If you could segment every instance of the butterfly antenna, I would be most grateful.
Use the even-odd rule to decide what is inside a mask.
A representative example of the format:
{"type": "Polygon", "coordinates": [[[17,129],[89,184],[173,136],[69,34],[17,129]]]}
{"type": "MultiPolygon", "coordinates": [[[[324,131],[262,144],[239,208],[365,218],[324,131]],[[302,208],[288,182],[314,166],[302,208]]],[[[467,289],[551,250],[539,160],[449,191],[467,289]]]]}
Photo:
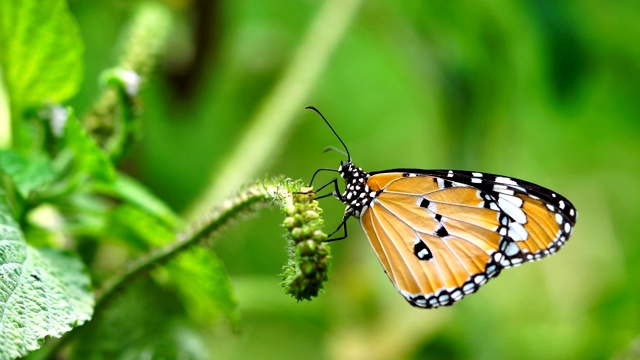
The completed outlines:
{"type": "Polygon", "coordinates": [[[335,130],[323,115],[319,110],[312,106],[308,106],[304,109],[310,109],[314,111],[319,114],[324,121],[332,131],[334,134],[338,139],[345,149],[348,160],[349,161],[351,161],[351,159],[349,151],[346,145],[340,137],[335,130]]]}

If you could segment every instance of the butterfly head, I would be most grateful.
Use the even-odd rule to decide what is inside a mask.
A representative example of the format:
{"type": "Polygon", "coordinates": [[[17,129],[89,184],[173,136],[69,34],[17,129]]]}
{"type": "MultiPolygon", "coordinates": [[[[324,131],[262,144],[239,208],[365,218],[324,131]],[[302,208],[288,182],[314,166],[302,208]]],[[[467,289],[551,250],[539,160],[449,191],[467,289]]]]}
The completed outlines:
{"type": "Polygon", "coordinates": [[[368,208],[372,201],[379,194],[367,185],[367,181],[370,177],[369,173],[357,167],[352,163],[349,151],[345,143],[319,110],[312,106],[305,107],[314,111],[319,114],[322,119],[331,130],[344,148],[345,152],[340,151],[334,147],[327,147],[324,151],[331,150],[337,151],[347,156],[347,161],[341,161],[338,172],[345,181],[345,190],[341,195],[338,191],[336,182],[336,189],[332,194],[346,205],[345,215],[359,217],[368,208]]]}

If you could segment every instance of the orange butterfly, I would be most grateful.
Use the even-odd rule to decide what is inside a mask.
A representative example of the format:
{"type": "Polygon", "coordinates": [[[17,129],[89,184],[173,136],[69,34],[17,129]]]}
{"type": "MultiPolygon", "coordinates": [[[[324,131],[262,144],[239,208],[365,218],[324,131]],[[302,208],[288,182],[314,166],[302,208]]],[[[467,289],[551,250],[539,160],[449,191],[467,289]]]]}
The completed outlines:
{"type": "MultiPolygon", "coordinates": [[[[326,119],[316,108],[308,106],[322,117],[346,150],[347,161],[341,163],[337,171],[345,184],[345,192],[340,192],[336,177],[316,191],[333,184],[334,192],[316,197],[321,198],[333,195],[347,205],[342,222],[330,237],[342,228],[343,236],[329,240],[339,240],[347,237],[346,221],[350,216],[357,217],[386,273],[396,288],[412,306],[428,308],[451,305],[465,296],[475,292],[490,279],[499,275],[502,269],[541,259],[558,251],[566,242],[571,234],[576,221],[577,213],[574,207],[565,197],[533,183],[509,177],[478,172],[447,170],[394,169],[368,173],[353,164],[347,147],[326,119]]],[[[322,168],[315,172],[311,182],[320,171],[336,171],[322,168]]]]}

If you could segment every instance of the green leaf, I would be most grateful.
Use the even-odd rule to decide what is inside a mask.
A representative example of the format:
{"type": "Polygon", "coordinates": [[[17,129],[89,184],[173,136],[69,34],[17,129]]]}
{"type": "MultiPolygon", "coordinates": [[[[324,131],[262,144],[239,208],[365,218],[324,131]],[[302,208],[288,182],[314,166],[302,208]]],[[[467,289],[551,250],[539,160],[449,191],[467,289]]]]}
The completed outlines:
{"type": "Polygon", "coordinates": [[[27,245],[17,224],[8,214],[5,196],[0,194],[0,359],[10,359],[25,355],[41,346],[46,337],[58,337],[89,320],[92,316],[94,300],[90,287],[90,280],[81,261],[75,256],[67,252],[37,249],[27,245]]]}
{"type": "Polygon", "coordinates": [[[169,272],[185,304],[186,309],[192,319],[219,319],[223,317],[230,321],[234,328],[238,328],[240,317],[237,308],[237,302],[235,298],[230,280],[222,262],[213,251],[200,247],[182,255],[177,260],[169,264],[169,272]]]}
{"type": "Polygon", "coordinates": [[[131,284],[92,321],[86,325],[86,329],[76,343],[71,359],[143,359],[210,359],[205,342],[201,335],[195,331],[192,323],[185,319],[184,306],[176,296],[174,291],[158,285],[146,278],[131,284]]]}
{"type": "Polygon", "coordinates": [[[180,226],[181,222],[180,218],[161,200],[153,194],[143,185],[138,182],[134,179],[123,174],[118,174],[114,183],[103,186],[97,185],[96,190],[111,196],[117,197],[143,210],[152,216],[163,222],[170,229],[175,230],[180,226]]]}
{"type": "Polygon", "coordinates": [[[177,238],[174,232],[156,218],[136,206],[125,204],[114,209],[111,214],[112,229],[124,231],[123,237],[128,239],[132,242],[141,242],[144,250],[154,247],[165,245],[177,238]]]}
{"type": "Polygon", "coordinates": [[[81,177],[87,176],[99,181],[110,183],[116,180],[116,171],[112,163],[91,137],[85,132],[72,110],[68,107],[68,117],[65,126],[64,139],[67,149],[73,153],[72,161],[75,167],[74,172],[81,177]]]}
{"type": "Polygon", "coordinates": [[[71,15],[65,0],[22,0],[18,1],[0,1],[0,53],[0,65],[3,69],[8,91],[13,104],[18,103],[23,107],[43,104],[48,102],[55,103],[61,102],[73,96],[77,91],[81,82],[83,73],[83,45],[79,32],[79,27],[71,15]]]}
{"type": "Polygon", "coordinates": [[[50,160],[46,155],[42,154],[35,155],[30,157],[10,150],[0,150],[0,170],[8,175],[14,183],[22,196],[26,198],[32,191],[37,190],[51,183],[55,179],[55,174],[50,160]]]}

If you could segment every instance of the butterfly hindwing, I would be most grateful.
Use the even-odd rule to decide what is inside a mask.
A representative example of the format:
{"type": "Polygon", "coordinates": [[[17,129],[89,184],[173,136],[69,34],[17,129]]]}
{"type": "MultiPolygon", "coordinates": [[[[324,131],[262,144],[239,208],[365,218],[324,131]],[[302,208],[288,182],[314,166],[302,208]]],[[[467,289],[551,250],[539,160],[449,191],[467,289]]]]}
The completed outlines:
{"type": "Polygon", "coordinates": [[[575,210],[569,201],[547,189],[525,181],[495,175],[462,171],[437,170],[429,171],[399,169],[370,174],[366,184],[377,194],[360,216],[361,224],[385,270],[396,287],[409,302],[416,306],[429,308],[448,305],[475,291],[490,278],[498,275],[501,269],[541,258],[554,252],[562,246],[570,234],[575,220],[575,210]]]}

